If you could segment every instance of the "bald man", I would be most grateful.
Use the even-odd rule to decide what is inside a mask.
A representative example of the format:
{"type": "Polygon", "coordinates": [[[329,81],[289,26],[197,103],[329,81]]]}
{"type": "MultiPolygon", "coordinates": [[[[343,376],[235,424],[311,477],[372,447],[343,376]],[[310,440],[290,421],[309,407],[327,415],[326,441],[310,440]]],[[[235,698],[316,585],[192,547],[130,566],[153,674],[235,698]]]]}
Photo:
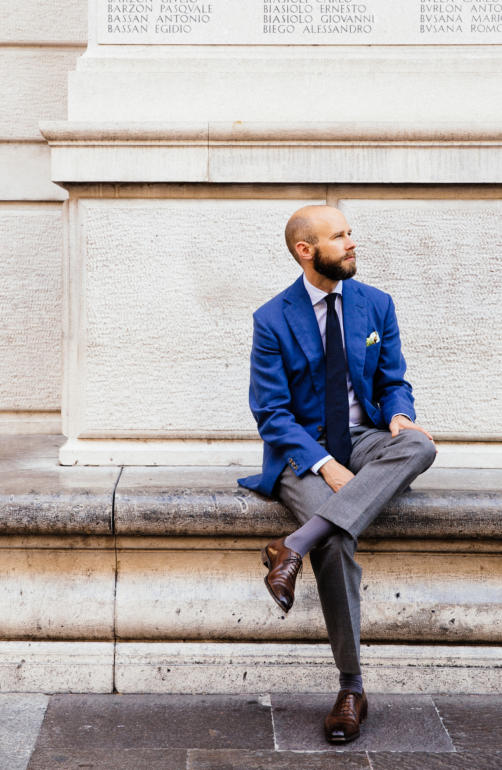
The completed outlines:
{"type": "Polygon", "coordinates": [[[330,206],[306,206],[295,212],[287,223],[285,234],[287,247],[302,269],[302,274],[294,283],[255,312],[251,363],[250,406],[264,444],[262,473],[238,480],[242,486],[283,501],[302,526],[283,538],[271,541],[262,551],[262,560],[268,571],[264,582],[272,598],[285,613],[293,607],[295,583],[304,556],[309,552],[335,663],[339,670],[340,691],[324,725],[327,741],[343,744],[357,738],[368,708],[360,666],[360,567],[354,559],[358,538],[394,495],[398,494],[433,463],[437,450],[429,432],[415,423],[414,399],[411,385],[404,377],[406,368],[393,301],[389,293],[355,280],[356,254],[352,231],[342,211],[330,206]]]}

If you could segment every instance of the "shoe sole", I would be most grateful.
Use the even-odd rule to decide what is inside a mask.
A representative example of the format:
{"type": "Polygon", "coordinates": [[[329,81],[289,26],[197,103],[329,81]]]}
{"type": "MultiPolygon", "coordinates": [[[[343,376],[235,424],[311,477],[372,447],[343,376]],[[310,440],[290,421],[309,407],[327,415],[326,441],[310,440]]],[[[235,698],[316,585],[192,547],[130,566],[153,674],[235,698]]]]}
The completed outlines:
{"type": "MultiPolygon", "coordinates": [[[[288,613],[290,608],[286,608],[280,601],[273,591],[267,579],[268,575],[264,577],[264,582],[270,594],[276,603],[280,608],[283,612],[288,613]]],[[[271,568],[271,563],[267,552],[266,547],[262,549],[261,554],[262,563],[270,570],[271,568]]]]}

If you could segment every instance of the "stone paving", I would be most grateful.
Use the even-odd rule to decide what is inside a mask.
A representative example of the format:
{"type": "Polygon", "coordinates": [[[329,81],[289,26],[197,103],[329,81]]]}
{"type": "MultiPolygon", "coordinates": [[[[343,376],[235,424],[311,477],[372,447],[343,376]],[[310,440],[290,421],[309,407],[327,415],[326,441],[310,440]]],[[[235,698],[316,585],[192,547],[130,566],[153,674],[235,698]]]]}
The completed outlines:
{"type": "Polygon", "coordinates": [[[502,695],[433,695],[369,694],[369,716],[362,729],[360,738],[343,749],[326,744],[321,723],[334,702],[334,693],[299,694],[236,695],[68,694],[47,696],[42,694],[0,694],[0,770],[74,770],[78,768],[112,770],[335,770],[434,770],[439,769],[502,770],[502,695]]]}

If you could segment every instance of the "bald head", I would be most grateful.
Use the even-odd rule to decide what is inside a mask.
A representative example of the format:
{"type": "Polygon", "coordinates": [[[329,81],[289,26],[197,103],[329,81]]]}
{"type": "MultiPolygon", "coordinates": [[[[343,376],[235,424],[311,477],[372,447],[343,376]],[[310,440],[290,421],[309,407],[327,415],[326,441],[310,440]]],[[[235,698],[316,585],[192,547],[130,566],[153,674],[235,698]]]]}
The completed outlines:
{"type": "Polygon", "coordinates": [[[285,230],[285,237],[287,246],[290,252],[296,260],[301,264],[299,255],[295,245],[300,242],[304,242],[314,246],[318,243],[320,230],[330,224],[334,218],[338,216],[343,217],[342,211],[332,206],[324,205],[309,205],[301,208],[294,212],[288,221],[285,230]]]}

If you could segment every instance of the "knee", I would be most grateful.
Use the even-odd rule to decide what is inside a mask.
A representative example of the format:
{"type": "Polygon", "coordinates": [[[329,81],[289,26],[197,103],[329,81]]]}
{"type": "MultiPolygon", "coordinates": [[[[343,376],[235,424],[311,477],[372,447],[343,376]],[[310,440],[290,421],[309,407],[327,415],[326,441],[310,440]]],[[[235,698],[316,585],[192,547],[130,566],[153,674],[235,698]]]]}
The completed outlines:
{"type": "Polygon", "coordinates": [[[432,465],[436,457],[436,448],[433,442],[425,434],[420,431],[408,429],[402,431],[397,435],[405,434],[406,442],[411,454],[416,458],[417,464],[422,467],[422,472],[432,465]]]}

